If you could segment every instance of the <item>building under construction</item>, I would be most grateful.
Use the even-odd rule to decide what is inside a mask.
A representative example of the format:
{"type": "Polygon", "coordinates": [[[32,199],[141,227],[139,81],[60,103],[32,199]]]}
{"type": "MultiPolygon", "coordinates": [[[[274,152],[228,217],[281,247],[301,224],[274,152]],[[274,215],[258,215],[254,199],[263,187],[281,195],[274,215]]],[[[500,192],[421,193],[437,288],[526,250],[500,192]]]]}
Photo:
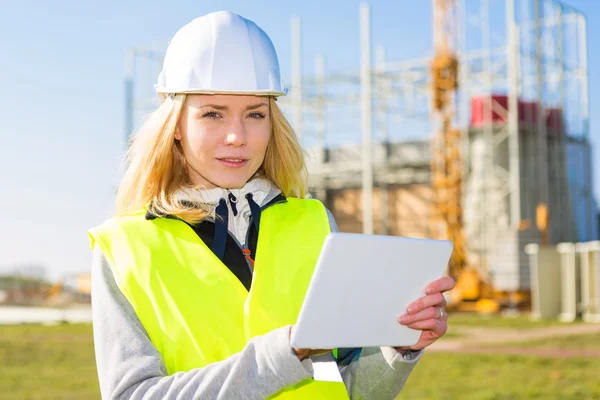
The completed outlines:
{"type": "MultiPolygon", "coordinates": [[[[563,2],[545,0],[458,0],[452,3],[450,16],[455,22],[450,40],[458,63],[458,86],[453,101],[453,122],[461,137],[460,188],[466,250],[471,264],[499,291],[527,290],[530,284],[528,260],[524,250],[526,244],[589,241],[598,239],[598,217],[592,189],[589,123],[587,40],[586,17],[563,2]]],[[[439,126],[431,106],[431,57],[412,60],[387,60],[384,47],[375,46],[375,64],[371,63],[372,44],[370,8],[365,3],[360,10],[360,71],[327,71],[325,57],[316,58],[314,74],[302,73],[302,22],[294,17],[291,22],[293,57],[289,96],[282,99],[281,104],[307,149],[313,195],[323,200],[334,215],[341,231],[435,238],[447,237],[447,227],[437,214],[436,189],[432,185],[432,165],[436,157],[433,137],[439,126]]],[[[151,86],[160,69],[162,52],[151,49],[134,48],[129,51],[126,76],[126,133],[130,134],[140,117],[157,104],[151,86]]],[[[433,15],[431,25],[439,23],[433,15]]]]}

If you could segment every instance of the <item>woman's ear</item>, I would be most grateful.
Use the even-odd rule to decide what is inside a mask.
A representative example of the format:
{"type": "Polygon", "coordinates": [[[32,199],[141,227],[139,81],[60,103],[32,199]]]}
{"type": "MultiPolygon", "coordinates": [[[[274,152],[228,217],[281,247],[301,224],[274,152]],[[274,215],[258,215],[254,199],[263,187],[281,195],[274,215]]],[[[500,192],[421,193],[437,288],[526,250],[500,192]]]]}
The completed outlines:
{"type": "Polygon", "coordinates": [[[175,130],[175,134],[174,136],[176,140],[180,141],[181,139],[181,134],[178,126],[175,130]]]}

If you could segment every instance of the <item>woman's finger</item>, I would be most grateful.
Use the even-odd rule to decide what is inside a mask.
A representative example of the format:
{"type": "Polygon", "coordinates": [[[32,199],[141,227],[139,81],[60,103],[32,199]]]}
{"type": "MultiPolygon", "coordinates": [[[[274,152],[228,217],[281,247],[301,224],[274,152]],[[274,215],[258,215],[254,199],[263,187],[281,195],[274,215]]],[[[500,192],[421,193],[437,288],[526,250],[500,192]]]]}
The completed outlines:
{"type": "Polygon", "coordinates": [[[399,322],[404,325],[412,324],[412,323],[429,319],[437,319],[444,320],[447,318],[447,314],[442,308],[436,307],[429,307],[420,311],[415,314],[407,314],[403,315],[399,318],[399,322]],[[443,314],[439,311],[442,310],[443,314]]]}
{"type": "Polygon", "coordinates": [[[429,320],[420,321],[407,325],[410,328],[418,330],[431,331],[435,337],[440,337],[444,335],[447,330],[447,326],[448,326],[446,321],[442,321],[435,319],[427,319],[429,320]]]}
{"type": "Polygon", "coordinates": [[[425,291],[426,294],[431,294],[439,292],[442,293],[451,290],[455,287],[455,282],[453,278],[447,277],[443,277],[433,282],[426,286],[425,291]]]}
{"type": "Polygon", "coordinates": [[[443,304],[445,300],[443,295],[440,292],[425,296],[417,300],[409,305],[407,309],[408,314],[414,314],[423,310],[428,307],[430,307],[443,304]]]}
{"type": "Polygon", "coordinates": [[[445,296],[443,296],[443,300],[441,304],[437,305],[438,306],[444,309],[444,311],[447,305],[447,301],[445,296]]]}

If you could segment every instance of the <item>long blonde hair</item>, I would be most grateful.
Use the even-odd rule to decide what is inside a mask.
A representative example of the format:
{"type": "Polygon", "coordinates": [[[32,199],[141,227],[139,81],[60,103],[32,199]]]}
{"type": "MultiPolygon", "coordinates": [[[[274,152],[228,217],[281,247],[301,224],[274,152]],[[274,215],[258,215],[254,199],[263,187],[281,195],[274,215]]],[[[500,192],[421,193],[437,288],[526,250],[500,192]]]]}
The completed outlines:
{"type": "MultiPolygon", "coordinates": [[[[152,213],[160,215],[171,215],[191,223],[198,223],[208,216],[208,210],[181,200],[177,195],[180,190],[193,187],[188,172],[187,164],[179,141],[175,139],[175,131],[186,101],[186,94],[176,94],[169,96],[165,96],[161,105],[145,121],[140,129],[133,135],[123,163],[124,173],[118,189],[116,201],[118,215],[132,214],[148,207],[152,213]]],[[[278,186],[286,197],[305,197],[307,188],[307,173],[304,153],[296,134],[272,97],[268,100],[270,105],[271,135],[264,161],[258,172],[278,186]]]]}

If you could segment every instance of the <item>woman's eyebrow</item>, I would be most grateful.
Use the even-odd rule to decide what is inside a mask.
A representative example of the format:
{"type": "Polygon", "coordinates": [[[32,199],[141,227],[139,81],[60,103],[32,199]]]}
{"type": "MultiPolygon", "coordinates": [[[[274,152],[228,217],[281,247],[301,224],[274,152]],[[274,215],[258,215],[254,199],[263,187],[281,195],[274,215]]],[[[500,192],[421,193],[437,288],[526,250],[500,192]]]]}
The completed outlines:
{"type": "Polygon", "coordinates": [[[251,105],[246,107],[246,110],[253,110],[264,106],[268,106],[268,104],[264,103],[259,103],[257,104],[251,105]]]}
{"type": "MultiPolygon", "coordinates": [[[[209,104],[205,104],[201,106],[198,108],[203,108],[207,107],[212,108],[219,110],[227,110],[230,108],[229,107],[225,105],[209,104]]],[[[246,107],[246,110],[252,110],[257,109],[264,106],[268,106],[268,104],[266,103],[261,103],[263,102],[251,105],[250,105],[246,107]]]]}
{"type": "Polygon", "coordinates": [[[198,108],[211,107],[209,108],[214,108],[218,110],[226,110],[229,108],[225,105],[207,104],[201,106],[198,108]]]}

